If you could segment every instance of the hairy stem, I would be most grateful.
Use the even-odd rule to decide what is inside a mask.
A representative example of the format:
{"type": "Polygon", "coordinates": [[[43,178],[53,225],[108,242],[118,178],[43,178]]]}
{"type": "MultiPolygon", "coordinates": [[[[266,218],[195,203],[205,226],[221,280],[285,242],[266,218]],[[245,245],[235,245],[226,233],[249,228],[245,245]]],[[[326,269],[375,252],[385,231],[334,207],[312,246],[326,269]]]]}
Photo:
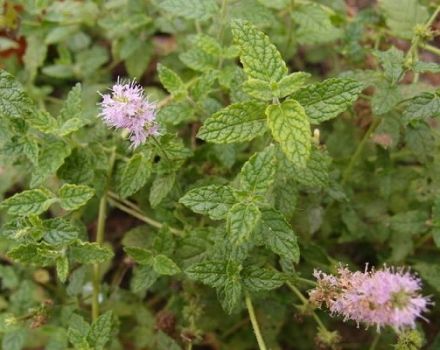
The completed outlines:
{"type": "Polygon", "coordinates": [[[353,156],[352,156],[346,169],[344,172],[342,180],[342,185],[343,185],[347,182],[350,177],[355,164],[356,164],[359,159],[370,136],[375,130],[379,124],[381,120],[379,118],[375,118],[377,119],[374,119],[366,133],[364,135],[361,141],[358,145],[353,156]]]}
{"type": "MultiPolygon", "coordinates": [[[[95,321],[99,318],[99,300],[101,277],[100,270],[100,266],[97,262],[93,266],[93,270],[92,283],[93,287],[92,302],[92,320],[95,321]]],[[[106,189],[103,195],[100,200],[99,209],[97,228],[96,238],[96,242],[100,245],[104,242],[105,229],[105,225],[107,212],[106,208],[107,204],[107,191],[106,189]]],[[[111,176],[116,154],[116,149],[117,148],[113,147],[112,152],[110,156],[109,168],[108,173],[108,180],[111,176]]]]}
{"type": "MultiPolygon", "coordinates": [[[[128,207],[112,198],[108,198],[107,200],[111,205],[140,220],[155,228],[161,229],[164,225],[157,221],[153,219],[134,209],[128,207]]],[[[185,233],[181,230],[179,230],[175,228],[169,227],[168,227],[171,233],[178,235],[182,235],[185,233]]]]}
{"type": "Polygon", "coordinates": [[[246,294],[245,300],[248,311],[253,328],[257,341],[260,350],[267,350],[264,340],[262,336],[258,322],[255,313],[251,298],[247,295],[246,294]]]}

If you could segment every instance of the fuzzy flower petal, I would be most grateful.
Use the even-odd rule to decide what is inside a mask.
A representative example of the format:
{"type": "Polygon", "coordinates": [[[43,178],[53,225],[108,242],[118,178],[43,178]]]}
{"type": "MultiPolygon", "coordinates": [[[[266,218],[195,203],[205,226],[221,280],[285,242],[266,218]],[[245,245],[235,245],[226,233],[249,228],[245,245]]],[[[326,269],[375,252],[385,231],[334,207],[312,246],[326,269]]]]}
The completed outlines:
{"type": "Polygon", "coordinates": [[[101,110],[100,116],[108,126],[120,129],[127,129],[130,133],[130,139],[132,147],[135,148],[144,143],[149,136],[158,135],[158,127],[156,123],[156,104],[149,102],[144,95],[144,91],[142,87],[134,81],[127,83],[121,83],[118,78],[118,82],[111,88],[111,93],[102,95],[101,110]]]}

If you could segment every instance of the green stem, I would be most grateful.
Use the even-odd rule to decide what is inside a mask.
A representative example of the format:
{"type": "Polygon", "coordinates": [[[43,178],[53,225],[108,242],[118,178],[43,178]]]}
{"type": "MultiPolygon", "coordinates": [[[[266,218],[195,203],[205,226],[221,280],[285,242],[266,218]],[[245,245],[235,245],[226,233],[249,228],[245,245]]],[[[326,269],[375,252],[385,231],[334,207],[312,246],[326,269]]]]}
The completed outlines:
{"type": "Polygon", "coordinates": [[[379,341],[380,337],[380,333],[377,332],[369,348],[369,350],[375,350],[379,341]]]}
{"type": "MultiPolygon", "coordinates": [[[[99,300],[101,277],[100,266],[97,262],[93,266],[93,270],[92,283],[93,287],[92,302],[92,320],[95,321],[99,318],[99,300]]],[[[106,216],[107,212],[106,208],[107,204],[107,188],[100,200],[99,209],[97,228],[96,239],[96,243],[102,245],[104,241],[105,228],[106,216]]],[[[108,172],[108,179],[110,179],[116,155],[116,149],[117,148],[113,147],[110,157],[109,167],[108,172]]]]}
{"type": "Polygon", "coordinates": [[[419,46],[423,49],[430,52],[435,54],[439,56],[440,56],[440,49],[428,44],[419,43],[419,46]]]}
{"type": "Polygon", "coordinates": [[[343,175],[342,181],[342,185],[344,185],[350,177],[355,164],[356,164],[364,149],[365,145],[367,142],[370,136],[375,130],[379,124],[381,120],[381,119],[377,118],[375,119],[374,119],[369,128],[358,145],[355,151],[355,152],[351,158],[349,163],[343,175]]]}
{"type": "MultiPolygon", "coordinates": [[[[155,228],[161,229],[164,225],[157,221],[153,219],[148,217],[141,213],[133,209],[128,207],[121,203],[111,198],[106,199],[111,205],[140,220],[155,228]]],[[[177,235],[183,235],[184,233],[185,232],[171,227],[169,227],[170,232],[177,235]]]]}
{"type": "MultiPolygon", "coordinates": [[[[309,302],[304,296],[298,288],[290,282],[288,280],[286,283],[287,285],[292,291],[301,301],[304,304],[302,305],[307,305],[310,303],[309,302]]],[[[326,332],[329,332],[324,324],[316,313],[316,312],[313,311],[312,314],[313,317],[316,322],[320,328],[326,332]]]]}
{"type": "Polygon", "coordinates": [[[245,300],[248,311],[253,328],[257,341],[260,350],[267,350],[264,340],[262,336],[258,322],[255,313],[251,298],[247,295],[246,294],[245,300]]]}

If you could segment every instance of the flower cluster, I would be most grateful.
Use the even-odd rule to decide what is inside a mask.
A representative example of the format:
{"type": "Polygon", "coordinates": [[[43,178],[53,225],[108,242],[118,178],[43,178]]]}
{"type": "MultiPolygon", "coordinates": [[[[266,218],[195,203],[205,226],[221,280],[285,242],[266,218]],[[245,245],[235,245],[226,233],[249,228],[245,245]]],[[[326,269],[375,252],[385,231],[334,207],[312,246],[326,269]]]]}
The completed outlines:
{"type": "Polygon", "coordinates": [[[374,325],[379,329],[385,326],[390,326],[399,331],[409,327],[414,329],[416,318],[420,317],[430,303],[429,299],[420,294],[421,286],[421,280],[405,270],[386,267],[376,271],[352,272],[345,267],[340,267],[336,276],[328,274],[315,270],[314,275],[317,280],[317,287],[310,291],[310,301],[318,306],[325,304],[333,315],[340,315],[346,320],[352,320],[358,323],[363,323],[369,326],[374,325]]]}
{"type": "Polygon", "coordinates": [[[102,99],[101,106],[102,110],[100,115],[106,124],[112,127],[126,129],[130,132],[130,140],[134,149],[146,141],[147,137],[158,133],[158,127],[155,120],[156,105],[148,101],[144,95],[144,91],[142,87],[134,81],[127,83],[121,83],[118,78],[118,82],[111,88],[111,93],[102,95],[102,99]]]}

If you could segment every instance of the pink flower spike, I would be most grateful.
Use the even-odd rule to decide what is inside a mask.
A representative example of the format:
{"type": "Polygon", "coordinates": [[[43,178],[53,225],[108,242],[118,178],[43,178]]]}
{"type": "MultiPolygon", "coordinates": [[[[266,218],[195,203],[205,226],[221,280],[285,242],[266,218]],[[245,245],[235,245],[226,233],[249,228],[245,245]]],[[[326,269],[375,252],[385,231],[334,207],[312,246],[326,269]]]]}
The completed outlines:
{"type": "Polygon", "coordinates": [[[108,126],[120,129],[127,129],[130,133],[131,148],[135,148],[144,143],[148,137],[158,134],[158,127],[156,123],[156,105],[148,100],[144,95],[144,89],[138,84],[134,80],[128,83],[121,83],[119,79],[117,83],[112,86],[111,93],[102,95],[102,100],[100,104],[101,108],[100,116],[108,126]]]}
{"type": "Polygon", "coordinates": [[[345,267],[340,267],[337,276],[330,275],[316,271],[314,275],[317,279],[317,287],[310,292],[310,301],[319,306],[324,303],[333,315],[340,315],[346,320],[354,320],[358,325],[362,323],[368,326],[376,326],[379,331],[381,327],[390,326],[399,331],[409,328],[415,328],[415,322],[417,318],[423,318],[422,313],[426,311],[431,303],[429,299],[421,295],[421,283],[420,279],[404,269],[398,269],[387,267],[377,271],[351,272],[345,267]]]}

